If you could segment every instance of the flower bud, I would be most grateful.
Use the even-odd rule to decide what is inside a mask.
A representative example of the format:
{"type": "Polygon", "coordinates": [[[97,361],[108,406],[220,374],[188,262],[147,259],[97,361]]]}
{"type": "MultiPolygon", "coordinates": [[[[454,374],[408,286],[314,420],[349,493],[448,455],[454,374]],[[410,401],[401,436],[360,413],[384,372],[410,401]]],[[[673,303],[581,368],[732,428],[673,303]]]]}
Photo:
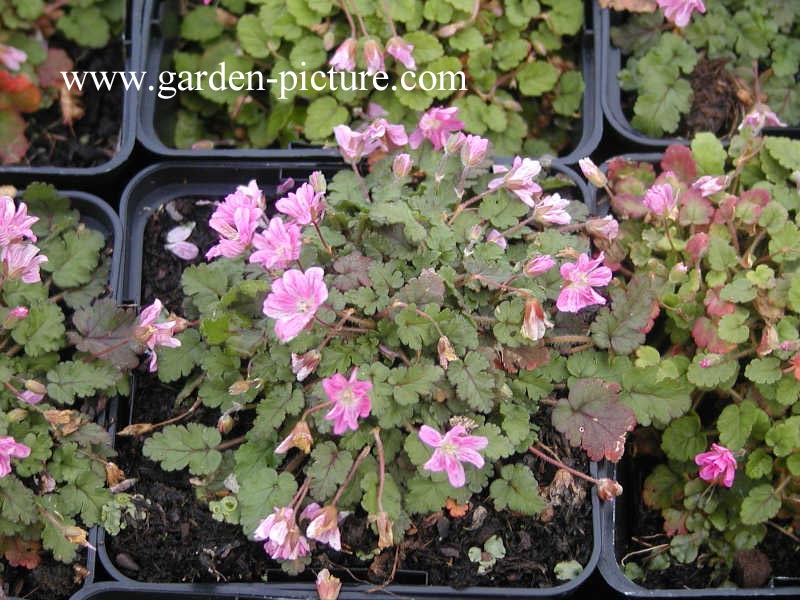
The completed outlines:
{"type": "Polygon", "coordinates": [[[413,162],[409,154],[405,153],[400,153],[394,159],[392,169],[395,177],[400,178],[407,176],[411,169],[413,162]]]}
{"type": "Polygon", "coordinates": [[[364,46],[364,57],[367,67],[367,75],[371,76],[379,72],[385,71],[384,58],[383,51],[379,43],[373,39],[368,39],[364,46]]]}
{"type": "Polygon", "coordinates": [[[330,51],[334,47],[335,43],[335,36],[333,32],[329,29],[324,32],[322,36],[323,42],[323,47],[326,52],[330,51]]]}
{"type": "Polygon", "coordinates": [[[36,380],[32,379],[25,380],[25,385],[26,389],[34,393],[43,395],[47,393],[47,389],[45,385],[36,380]]]}
{"type": "Polygon", "coordinates": [[[250,383],[246,380],[238,380],[230,385],[227,392],[231,395],[240,395],[249,391],[250,389],[250,383]]]}
{"type": "Polygon", "coordinates": [[[500,232],[493,228],[486,236],[486,241],[489,243],[494,243],[499,247],[504,250],[507,248],[507,241],[500,232]]]}
{"type": "Polygon", "coordinates": [[[229,433],[233,428],[235,424],[234,418],[228,413],[225,413],[219,417],[217,424],[217,429],[220,433],[225,434],[229,433]]]}
{"type": "Polygon", "coordinates": [[[313,349],[301,355],[292,353],[291,358],[291,365],[292,371],[295,375],[298,382],[302,382],[311,374],[316,370],[321,358],[320,352],[315,349],[313,349]]]}
{"type": "Polygon", "coordinates": [[[622,486],[617,482],[611,479],[605,478],[600,478],[597,483],[597,494],[601,501],[608,501],[622,494],[623,490],[622,486]]]}
{"type": "Polygon", "coordinates": [[[27,317],[29,311],[27,307],[22,306],[18,306],[9,311],[3,323],[3,327],[6,329],[10,329],[17,323],[21,320],[27,317]]]}
{"type": "Polygon", "coordinates": [[[356,66],[356,59],[357,43],[355,39],[351,37],[346,39],[339,47],[334,54],[329,63],[335,71],[343,71],[350,72],[354,70],[356,66]]]}
{"type": "Polygon", "coordinates": [[[476,135],[467,135],[461,149],[461,160],[464,167],[473,167],[478,165],[484,160],[488,148],[489,140],[476,135]]]}
{"type": "Polygon", "coordinates": [[[552,327],[553,323],[549,321],[540,302],[534,298],[529,298],[526,302],[523,323],[521,329],[521,335],[526,338],[535,341],[543,338],[548,327],[552,327]]]}
{"type": "Polygon", "coordinates": [[[470,229],[469,236],[470,241],[475,242],[480,239],[483,233],[483,227],[480,223],[476,224],[470,229]]]}
{"type": "Polygon", "coordinates": [[[320,600],[337,600],[342,586],[341,580],[338,578],[330,574],[329,570],[326,568],[320,571],[316,580],[316,587],[320,600]]]}
{"type": "Polygon", "coordinates": [[[294,427],[288,436],[279,444],[275,450],[275,454],[284,454],[292,448],[297,448],[306,454],[310,453],[313,440],[309,426],[305,420],[300,420],[294,427]]]}
{"type": "Polygon", "coordinates": [[[583,174],[591,184],[599,188],[601,188],[607,185],[607,177],[595,164],[590,158],[586,157],[586,158],[579,159],[579,166],[583,174]]]}
{"type": "Polygon", "coordinates": [[[458,24],[449,24],[444,26],[437,30],[436,35],[441,38],[447,38],[452,36],[459,31],[460,28],[458,24]]]}
{"type": "Polygon", "coordinates": [[[445,336],[441,336],[438,341],[437,348],[440,366],[444,369],[447,370],[449,362],[454,362],[460,360],[455,351],[448,337],[445,336]]]}
{"type": "Polygon", "coordinates": [[[28,411],[22,408],[15,408],[6,413],[7,420],[12,423],[17,423],[21,422],[28,417],[28,411]]]}
{"type": "Polygon", "coordinates": [[[313,187],[314,192],[319,193],[325,193],[327,189],[327,184],[326,179],[323,173],[319,171],[313,171],[309,177],[309,184],[313,187]]]}
{"type": "Polygon", "coordinates": [[[611,216],[609,215],[605,217],[589,219],[586,223],[586,231],[595,237],[610,241],[611,241],[617,238],[619,234],[619,223],[611,216]]]}
{"type": "Polygon", "coordinates": [[[445,143],[444,148],[446,154],[454,154],[460,150],[466,140],[466,135],[461,132],[455,132],[450,135],[445,143]]]}
{"type": "Polygon", "coordinates": [[[530,277],[535,277],[549,271],[556,264],[553,258],[549,255],[545,254],[529,260],[525,265],[523,270],[526,275],[530,277]]]}

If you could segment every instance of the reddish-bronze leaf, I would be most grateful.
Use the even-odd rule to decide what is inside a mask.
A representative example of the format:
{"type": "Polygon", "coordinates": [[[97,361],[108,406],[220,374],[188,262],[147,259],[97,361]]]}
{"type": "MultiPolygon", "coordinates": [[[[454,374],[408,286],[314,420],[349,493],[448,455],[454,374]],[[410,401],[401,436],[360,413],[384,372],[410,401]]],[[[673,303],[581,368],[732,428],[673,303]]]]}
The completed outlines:
{"type": "Polygon", "coordinates": [[[45,61],[38,67],[37,73],[41,87],[60,88],[64,83],[62,72],[71,72],[74,68],[74,64],[65,51],[60,49],[52,48],[48,49],[45,61]]]}
{"type": "Polygon", "coordinates": [[[40,565],[41,559],[40,554],[41,546],[39,542],[34,540],[27,540],[23,539],[18,536],[12,537],[4,537],[0,538],[0,545],[3,549],[3,554],[12,567],[22,566],[28,569],[33,569],[40,565]]]}
{"type": "Polygon", "coordinates": [[[595,378],[578,380],[571,386],[568,398],[559,401],[552,414],[552,421],[557,430],[564,434],[572,446],[582,446],[591,460],[597,461],[605,458],[612,461],[617,461],[623,456],[626,434],[634,428],[636,421],[633,411],[627,406],[619,401],[620,385],[615,382],[608,382],[595,378]]]}
{"type": "Polygon", "coordinates": [[[0,70],[0,111],[12,111],[29,113],[38,110],[41,102],[41,92],[37,86],[24,74],[14,75],[4,70],[0,70]]]}
{"type": "Polygon", "coordinates": [[[498,350],[498,355],[495,361],[495,366],[502,369],[511,374],[515,374],[522,370],[532,370],[548,363],[550,359],[550,353],[546,346],[541,345],[525,345],[514,348],[505,346],[498,350]]]}

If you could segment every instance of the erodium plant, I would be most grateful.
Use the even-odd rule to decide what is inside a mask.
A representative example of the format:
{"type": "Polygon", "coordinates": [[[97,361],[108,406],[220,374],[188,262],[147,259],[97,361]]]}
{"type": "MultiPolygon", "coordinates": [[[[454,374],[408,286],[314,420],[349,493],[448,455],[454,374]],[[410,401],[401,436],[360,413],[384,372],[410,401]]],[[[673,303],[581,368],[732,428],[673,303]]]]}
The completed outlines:
{"type": "MultiPolygon", "coordinates": [[[[800,313],[800,196],[796,182],[800,177],[800,142],[781,137],[760,137],[746,126],[727,149],[711,134],[698,134],[689,148],[678,145],[669,147],[658,165],[615,159],[608,163],[608,178],[593,179],[606,189],[615,216],[620,220],[620,235],[606,251],[606,263],[617,263],[617,273],[644,275],[654,282],[661,318],[645,344],[636,349],[635,365],[651,372],[655,382],[675,391],[661,406],[651,421],[659,430],[661,464],[647,477],[642,495],[647,506],[662,512],[667,541],[632,556],[626,570],[633,577],[644,577],[642,568],[661,569],[673,562],[692,563],[699,557],[713,568],[717,582],[728,578],[736,553],[758,547],[770,526],[794,537],[800,530],[800,415],[800,337],[797,333],[800,313]]],[[[638,411],[639,423],[649,424],[638,411]]]]}
{"type": "MultiPolygon", "coordinates": [[[[401,543],[412,520],[480,496],[498,509],[534,516],[548,505],[525,458],[528,451],[557,466],[566,480],[598,482],[604,499],[622,491],[614,481],[593,479],[565,464],[538,440],[537,412],[552,413],[552,424],[594,460],[620,458],[626,432],[635,425],[634,412],[622,402],[620,385],[596,378],[611,358],[588,336],[591,324],[609,302],[605,290],[613,276],[595,242],[610,244],[618,229],[613,218],[590,219],[569,178],[550,174],[535,160],[517,157],[508,165],[493,165],[488,140],[456,131],[457,113],[439,120],[424,115],[410,137],[402,126],[380,122],[358,133],[339,125],[335,134],[350,168],[339,171],[329,183],[320,171],[271,205],[255,182],[235,187],[217,206],[209,223],[220,239],[207,253],[208,263],[186,268],[183,275],[185,317],[198,323],[176,335],[181,347],[159,349],[157,376],[164,382],[183,382],[181,395],[220,410],[217,427],[194,423],[169,425],[145,440],[143,452],[167,470],[187,469],[199,497],[207,500],[215,518],[240,525],[246,536],[264,543],[265,551],[291,573],[304,569],[315,549],[342,548],[341,519],[367,519],[374,533],[372,555],[401,543]],[[247,432],[241,437],[223,437],[241,422],[247,432]],[[369,157],[369,173],[363,175],[359,164],[369,157]]],[[[650,308],[631,319],[636,333],[650,323],[650,308]]],[[[152,423],[134,423],[122,433],[152,431],[152,423]]]]}
{"type": "Polygon", "coordinates": [[[16,189],[0,188],[0,379],[0,551],[9,565],[35,568],[48,551],[58,560],[67,562],[74,559],[77,545],[88,546],[86,527],[102,522],[112,529],[119,527],[119,507],[125,504],[125,497],[112,497],[113,488],[125,478],[123,472],[110,460],[113,454],[108,433],[92,420],[104,409],[106,399],[128,391],[124,371],[136,366],[141,345],[133,339],[135,313],[118,309],[108,293],[110,259],[104,235],[81,224],[68,199],[58,196],[52,186],[33,184],[15,201],[16,189]]]}

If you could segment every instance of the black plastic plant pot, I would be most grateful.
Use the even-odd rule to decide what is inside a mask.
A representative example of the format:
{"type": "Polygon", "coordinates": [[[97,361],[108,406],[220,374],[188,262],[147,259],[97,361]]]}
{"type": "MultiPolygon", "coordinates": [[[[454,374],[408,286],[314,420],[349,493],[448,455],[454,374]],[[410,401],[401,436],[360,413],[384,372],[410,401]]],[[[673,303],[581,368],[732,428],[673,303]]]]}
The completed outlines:
{"type": "MultiPolygon", "coordinates": [[[[339,160],[338,149],[323,148],[305,143],[291,143],[288,148],[262,149],[180,149],[167,145],[164,140],[171,138],[175,125],[174,115],[178,105],[177,97],[166,99],[159,98],[159,72],[171,69],[169,54],[175,45],[180,24],[177,0],[144,0],[144,18],[142,23],[143,67],[147,74],[140,99],[138,139],[150,151],[160,156],[177,159],[190,158],[206,158],[223,159],[232,158],[274,160],[278,159],[299,160],[339,160]]],[[[600,11],[597,5],[587,6],[584,27],[581,33],[581,65],[585,88],[582,104],[582,120],[580,136],[576,145],[568,154],[555,158],[565,164],[572,164],[594,152],[602,138],[603,119],[600,98],[600,77],[601,41],[596,32],[600,17],[600,11]]]]}
{"type": "MultiPolygon", "coordinates": [[[[0,166],[0,180],[17,185],[27,181],[44,178],[62,187],[74,187],[99,189],[101,185],[109,183],[121,170],[132,154],[136,138],[136,118],[138,99],[138,91],[132,86],[128,89],[122,91],[122,109],[119,134],[115,155],[108,160],[95,166],[87,167],[77,167],[49,165],[45,166],[34,166],[16,165],[0,166]]],[[[140,40],[143,0],[127,0],[126,5],[125,27],[122,38],[123,64],[118,67],[128,72],[140,70],[140,58],[139,53],[142,45],[140,40]]],[[[114,86],[122,86],[119,81],[115,79],[114,86]]]]}
{"type": "MultiPolygon", "coordinates": [[[[148,220],[154,212],[172,200],[189,197],[212,198],[226,196],[237,183],[255,178],[268,197],[274,197],[279,183],[289,176],[299,180],[318,168],[328,176],[346,167],[340,164],[289,162],[262,163],[246,162],[216,162],[200,163],[183,161],[156,164],[142,172],[130,182],[123,194],[120,207],[126,237],[125,248],[125,272],[122,278],[121,298],[124,302],[137,303],[141,302],[144,235],[148,220]]],[[[230,600],[242,598],[315,598],[315,589],[312,577],[287,581],[285,575],[275,578],[275,583],[232,583],[222,584],[142,583],[125,575],[109,553],[108,540],[104,531],[99,531],[97,543],[98,557],[107,574],[119,583],[112,585],[94,586],[76,598],[112,598],[116,599],[152,597],[162,599],[189,597],[196,599],[215,598],[230,600]]],[[[599,503],[596,492],[592,490],[592,526],[591,541],[585,541],[592,550],[582,572],[574,579],[558,586],[547,588],[509,588],[475,587],[459,590],[446,586],[427,585],[428,575],[422,571],[398,571],[394,583],[377,593],[380,597],[449,598],[455,595],[468,598],[557,598],[573,594],[595,571],[600,552],[599,503]]],[[[340,597],[350,600],[363,600],[376,597],[376,593],[370,585],[345,583],[340,597]]],[[[110,432],[130,421],[137,386],[135,376],[131,403],[119,405],[119,421],[115,418],[116,404],[111,405],[110,432]]],[[[559,164],[552,164],[552,170],[580,183],[577,193],[583,196],[585,189],[574,171],[559,164]]],[[[591,462],[591,474],[597,474],[598,465],[591,462]]]]}
{"type": "MultiPolygon", "coordinates": [[[[648,136],[634,128],[623,108],[623,93],[620,87],[618,76],[624,66],[622,52],[611,41],[611,28],[624,20],[625,14],[604,9],[599,11],[599,20],[597,28],[597,34],[603,54],[601,61],[602,66],[600,75],[601,83],[599,87],[603,112],[615,135],[623,142],[623,147],[617,146],[615,153],[651,149],[649,150],[663,149],[674,143],[688,144],[691,140],[680,137],[657,138],[648,136]]],[[[784,128],[764,128],[764,134],[794,137],[800,137],[800,127],[788,127],[784,128]]],[[[592,4],[597,8],[597,0],[593,0],[592,4]]],[[[727,141],[722,142],[727,145],[727,141]]]]}
{"type": "Polygon", "coordinates": [[[620,482],[626,492],[611,501],[603,503],[600,509],[602,526],[602,549],[599,564],[599,570],[606,582],[617,592],[628,598],[745,598],[749,599],[770,598],[800,598],[800,577],[773,577],[765,588],[734,588],[726,587],[695,589],[648,589],[637,584],[627,577],[620,566],[620,562],[624,555],[630,530],[640,503],[638,498],[646,473],[637,472],[632,459],[626,457],[616,465],[605,463],[601,465],[602,476],[614,478],[620,482]]]}

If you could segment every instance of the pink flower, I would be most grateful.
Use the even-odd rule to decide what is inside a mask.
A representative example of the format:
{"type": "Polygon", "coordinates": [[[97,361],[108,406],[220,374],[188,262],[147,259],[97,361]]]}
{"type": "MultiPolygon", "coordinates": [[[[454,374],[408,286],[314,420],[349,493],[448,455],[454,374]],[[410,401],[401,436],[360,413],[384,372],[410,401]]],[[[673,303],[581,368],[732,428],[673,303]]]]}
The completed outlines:
{"type": "Polygon", "coordinates": [[[560,311],[575,313],[588,306],[597,304],[604,305],[607,301],[592,288],[606,286],[612,278],[612,271],[607,267],[601,265],[605,255],[601,252],[597,259],[592,259],[586,254],[581,254],[576,263],[566,263],[561,266],[560,272],[565,281],[557,299],[557,307],[560,311]]]}
{"type": "Polygon", "coordinates": [[[372,39],[368,39],[365,43],[364,48],[364,57],[367,68],[367,75],[371,76],[376,73],[385,71],[384,57],[382,48],[376,40],[372,39]]]}
{"type": "Polygon", "coordinates": [[[304,182],[296,192],[291,192],[285,197],[278,200],[275,206],[278,211],[292,218],[294,222],[301,226],[310,224],[318,221],[324,213],[325,207],[324,198],[323,194],[316,192],[310,184],[304,182]]]}
{"type": "Polygon", "coordinates": [[[549,320],[540,302],[536,299],[528,299],[526,302],[523,323],[521,329],[521,335],[526,338],[535,341],[542,339],[546,332],[547,328],[552,327],[553,323],[549,320]]]}
{"type": "Polygon", "coordinates": [[[232,194],[228,195],[223,202],[219,204],[209,221],[209,226],[220,234],[220,242],[209,250],[205,257],[209,259],[221,256],[228,258],[235,258],[241,255],[251,243],[253,235],[263,214],[263,210],[258,206],[250,195],[238,190],[232,194]]]}
{"type": "Polygon", "coordinates": [[[467,135],[461,148],[461,160],[464,167],[473,167],[479,165],[485,158],[488,148],[489,140],[476,135],[467,135]]]}
{"type": "Polygon", "coordinates": [[[395,176],[399,178],[407,176],[411,169],[413,161],[408,153],[401,153],[394,158],[392,169],[395,176]]]}
{"type": "Polygon", "coordinates": [[[358,429],[358,418],[365,418],[370,415],[371,405],[369,394],[374,385],[369,381],[357,381],[358,367],[353,367],[349,379],[345,379],[341,374],[336,374],[323,380],[322,384],[329,401],[334,404],[333,408],[325,415],[325,419],[334,422],[333,429],[334,434],[341,435],[345,430],[349,429],[354,431],[358,429]]]}
{"type": "Polygon", "coordinates": [[[148,371],[153,372],[157,370],[157,361],[156,346],[171,348],[181,347],[181,342],[174,335],[177,322],[173,320],[157,323],[157,319],[160,318],[163,306],[160,300],[156,299],[151,305],[143,309],[139,316],[139,324],[134,333],[135,339],[148,348],[151,354],[151,358],[148,371]]]}
{"type": "MultiPolygon", "coordinates": [[[[258,187],[256,180],[252,179],[246,186],[242,185],[237,186],[235,193],[245,197],[249,200],[251,204],[262,209],[266,208],[266,200],[262,190],[258,187]]],[[[290,185],[292,181],[290,177],[289,181],[290,185]]]]}
{"type": "Polygon", "coordinates": [[[419,432],[419,437],[421,441],[435,449],[431,458],[423,465],[424,469],[434,472],[441,471],[446,471],[450,484],[454,487],[462,487],[466,481],[464,468],[461,462],[468,462],[479,468],[483,467],[485,459],[477,452],[488,445],[488,437],[468,435],[464,426],[460,425],[453,426],[443,437],[437,430],[423,424],[419,432]]]}
{"type": "Polygon", "coordinates": [[[408,137],[404,126],[400,124],[391,124],[385,118],[379,117],[372,122],[363,133],[365,141],[365,146],[370,147],[370,152],[378,148],[386,152],[391,152],[396,149],[403,147],[408,143],[408,137]]]}
{"type": "Polygon", "coordinates": [[[8,475],[11,471],[11,458],[27,458],[31,451],[29,447],[23,444],[16,442],[12,436],[0,437],[0,478],[8,475]]]}
{"type": "Polygon", "coordinates": [[[329,62],[330,66],[336,71],[345,71],[350,72],[354,70],[356,66],[356,57],[357,43],[355,39],[351,37],[345,40],[337,49],[329,62]]]}
{"type": "Polygon", "coordinates": [[[730,488],[733,484],[737,463],[731,451],[725,447],[712,442],[712,449],[707,452],[699,454],[695,456],[695,463],[701,467],[699,474],[700,478],[708,482],[716,484],[720,483],[724,486],[730,488]]]}
{"type": "Polygon", "coordinates": [[[22,63],[24,63],[27,59],[27,54],[23,51],[11,46],[0,44],[0,63],[10,70],[15,71],[19,70],[22,63]]]}
{"type": "Polygon", "coordinates": [[[722,191],[727,188],[729,181],[727,176],[702,176],[691,185],[692,189],[699,191],[702,197],[706,197],[722,191]]]}
{"type": "Polygon", "coordinates": [[[316,370],[321,358],[320,351],[313,349],[301,355],[294,353],[291,354],[291,365],[292,371],[295,375],[298,382],[302,382],[316,370]]]}
{"type": "Polygon", "coordinates": [[[436,150],[441,150],[447,141],[450,133],[458,131],[464,127],[464,123],[457,118],[458,112],[458,107],[452,107],[445,108],[439,107],[434,107],[425,112],[420,119],[418,127],[409,137],[409,144],[413,150],[418,148],[424,139],[428,139],[433,145],[436,150]]]}
{"type": "Polygon", "coordinates": [[[316,580],[316,588],[320,600],[337,600],[342,586],[341,580],[331,574],[327,568],[320,570],[316,580]]]}
{"type": "Polygon", "coordinates": [[[35,243],[37,239],[30,227],[40,219],[34,216],[27,216],[27,205],[21,202],[17,208],[14,201],[10,196],[0,196],[0,247],[5,247],[14,242],[27,238],[35,243]]]}
{"type": "Polygon", "coordinates": [[[549,254],[545,254],[532,259],[525,264],[524,269],[525,274],[530,277],[535,277],[549,271],[556,264],[553,258],[549,254]]]}
{"type": "Polygon", "coordinates": [[[294,269],[286,271],[281,278],[274,281],[270,292],[263,303],[263,311],[266,316],[276,319],[275,332],[279,340],[287,342],[295,338],[314,318],[319,307],[324,303],[328,296],[328,291],[323,279],[324,273],[320,267],[312,267],[304,272],[294,269]]]}
{"type": "Polygon", "coordinates": [[[302,244],[302,236],[300,228],[293,223],[285,224],[280,217],[273,217],[264,233],[256,233],[253,237],[253,246],[257,249],[249,256],[249,263],[257,263],[267,270],[274,269],[286,269],[291,263],[299,258],[302,244]]]}
{"type": "Polygon", "coordinates": [[[341,551],[341,535],[338,525],[345,515],[340,515],[335,505],[329,505],[321,508],[317,503],[310,503],[299,516],[301,520],[305,518],[309,519],[310,523],[306,529],[306,534],[308,538],[327,544],[337,551],[341,551]]]}
{"type": "Polygon", "coordinates": [[[586,230],[593,236],[606,240],[611,241],[617,238],[619,233],[619,224],[612,216],[608,215],[601,218],[595,218],[589,219],[586,223],[586,230]]]}
{"type": "Polygon", "coordinates": [[[546,196],[539,201],[535,203],[533,213],[537,221],[543,224],[555,224],[564,225],[570,223],[571,219],[570,215],[565,209],[569,204],[569,200],[562,199],[558,193],[546,196]]]}
{"type": "Polygon", "coordinates": [[[29,404],[36,404],[43,399],[45,394],[35,392],[31,390],[24,390],[18,394],[18,398],[23,401],[29,404]]]}
{"type": "Polygon", "coordinates": [[[494,173],[506,173],[503,177],[492,179],[488,185],[490,190],[504,188],[516,194],[521,201],[532,208],[535,204],[535,198],[542,192],[542,188],[532,180],[541,172],[541,166],[539,162],[528,158],[523,159],[516,155],[510,170],[506,166],[494,165],[494,173]]]}
{"type": "Polygon", "coordinates": [[[416,70],[416,64],[412,54],[414,46],[408,43],[400,37],[395,36],[388,41],[386,47],[387,52],[398,61],[402,63],[408,70],[416,70]]]}
{"type": "Polygon", "coordinates": [[[43,255],[37,256],[39,248],[31,244],[13,243],[1,250],[3,272],[6,277],[11,280],[20,279],[25,283],[33,283],[41,281],[40,275],[39,264],[49,261],[47,257],[43,255]]]}
{"type": "Polygon", "coordinates": [[[738,129],[741,130],[744,126],[749,126],[753,128],[756,135],[760,133],[764,126],[775,127],[785,127],[788,125],[781,121],[777,115],[765,104],[758,102],[744,118],[738,129]]]}
{"type": "Polygon", "coordinates": [[[275,560],[295,560],[309,553],[309,541],[302,535],[294,517],[294,510],[287,507],[274,507],[274,513],[260,522],[254,533],[254,539],[258,541],[265,541],[264,548],[268,555],[275,560]]]}
{"type": "Polygon", "coordinates": [[[685,27],[689,23],[693,11],[696,10],[701,13],[705,13],[706,9],[702,0],[657,0],[657,4],[663,11],[667,19],[679,27],[685,27]]]}
{"type": "Polygon", "coordinates": [[[653,184],[647,191],[644,196],[643,202],[651,212],[659,216],[668,216],[675,211],[677,204],[677,196],[673,188],[669,183],[663,184],[653,184]]]}
{"type": "Polygon", "coordinates": [[[505,250],[507,247],[507,241],[500,232],[493,228],[486,236],[486,242],[493,243],[505,250]]]}
{"type": "Polygon", "coordinates": [[[332,128],[341,154],[344,159],[351,164],[359,162],[365,155],[369,154],[380,147],[380,142],[373,139],[369,139],[364,133],[355,132],[348,125],[338,125],[332,128]]]}

